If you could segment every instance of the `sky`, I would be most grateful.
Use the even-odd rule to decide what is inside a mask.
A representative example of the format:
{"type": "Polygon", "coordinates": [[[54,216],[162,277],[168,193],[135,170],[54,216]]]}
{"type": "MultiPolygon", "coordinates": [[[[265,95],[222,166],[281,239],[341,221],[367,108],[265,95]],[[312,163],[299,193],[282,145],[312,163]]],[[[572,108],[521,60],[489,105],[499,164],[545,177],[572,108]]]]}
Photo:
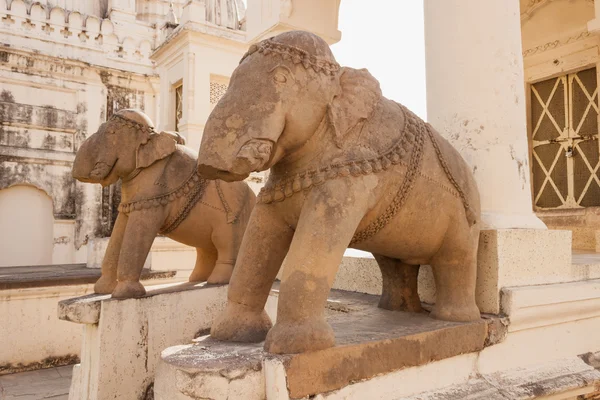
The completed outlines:
{"type": "Polygon", "coordinates": [[[357,68],[367,68],[374,77],[379,80],[384,96],[403,104],[422,118],[426,118],[426,104],[423,5],[423,0],[341,0],[338,29],[342,32],[342,40],[331,47],[339,65],[357,68]]]}

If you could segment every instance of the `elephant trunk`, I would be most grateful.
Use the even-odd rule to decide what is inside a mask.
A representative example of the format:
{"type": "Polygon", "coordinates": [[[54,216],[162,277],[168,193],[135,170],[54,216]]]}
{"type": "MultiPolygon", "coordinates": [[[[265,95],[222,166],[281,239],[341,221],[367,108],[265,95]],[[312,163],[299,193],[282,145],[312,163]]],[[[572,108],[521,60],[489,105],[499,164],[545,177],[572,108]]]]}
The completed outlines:
{"type": "Polygon", "coordinates": [[[93,151],[98,147],[91,143],[90,138],[83,142],[78,151],[75,158],[72,170],[72,176],[79,181],[89,183],[101,183],[110,173],[114,165],[114,161],[112,163],[99,160],[98,159],[97,151],[93,151]]]}

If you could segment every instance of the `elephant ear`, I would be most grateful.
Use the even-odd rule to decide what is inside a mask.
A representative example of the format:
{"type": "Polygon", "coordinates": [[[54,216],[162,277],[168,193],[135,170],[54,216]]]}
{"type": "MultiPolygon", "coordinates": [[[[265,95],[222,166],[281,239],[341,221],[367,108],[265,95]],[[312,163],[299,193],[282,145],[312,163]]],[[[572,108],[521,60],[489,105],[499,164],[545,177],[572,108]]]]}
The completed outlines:
{"type": "Polygon", "coordinates": [[[145,168],[159,160],[167,157],[175,151],[177,142],[174,135],[164,132],[150,134],[146,142],[141,142],[137,149],[136,156],[136,168],[145,168]]]}
{"type": "Polygon", "coordinates": [[[360,122],[369,118],[375,109],[382,95],[379,83],[366,69],[356,69],[343,67],[339,79],[340,91],[334,98],[328,109],[330,122],[334,130],[335,140],[336,144],[341,147],[347,134],[360,122]]]}

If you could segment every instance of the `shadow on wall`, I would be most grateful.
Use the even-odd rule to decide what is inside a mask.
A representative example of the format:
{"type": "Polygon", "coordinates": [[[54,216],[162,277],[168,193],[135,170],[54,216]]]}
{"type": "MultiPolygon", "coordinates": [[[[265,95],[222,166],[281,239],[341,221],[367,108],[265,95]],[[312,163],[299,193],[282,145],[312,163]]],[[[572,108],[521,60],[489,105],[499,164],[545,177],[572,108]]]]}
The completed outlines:
{"type": "Polygon", "coordinates": [[[52,264],[53,244],[53,227],[54,221],[52,200],[44,191],[28,185],[16,185],[0,191],[0,267],[35,265],[45,265],[52,264]]]}

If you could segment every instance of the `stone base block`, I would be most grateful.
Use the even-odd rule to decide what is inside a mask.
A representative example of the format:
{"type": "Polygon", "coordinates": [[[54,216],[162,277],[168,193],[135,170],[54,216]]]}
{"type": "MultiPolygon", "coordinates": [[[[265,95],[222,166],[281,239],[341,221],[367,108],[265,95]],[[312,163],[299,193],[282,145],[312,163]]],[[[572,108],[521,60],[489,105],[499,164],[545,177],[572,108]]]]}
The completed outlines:
{"type": "Polygon", "coordinates": [[[336,334],[336,346],[330,349],[300,354],[280,356],[262,353],[262,343],[254,345],[216,342],[207,337],[191,345],[169,349],[163,352],[162,363],[155,381],[155,395],[157,400],[208,398],[215,399],[268,399],[301,398],[342,388],[354,382],[405,368],[418,366],[468,353],[476,352],[493,343],[489,335],[489,327],[496,320],[483,320],[471,323],[454,323],[431,319],[427,314],[415,314],[382,310],[377,307],[378,296],[338,291],[332,291],[326,309],[327,319],[336,334]],[[240,396],[240,387],[260,384],[259,374],[265,377],[266,391],[245,389],[240,396]]]}
{"type": "Polygon", "coordinates": [[[190,342],[193,338],[206,333],[210,327],[214,318],[225,307],[227,286],[208,286],[204,283],[198,284],[183,283],[146,287],[147,295],[138,299],[116,300],[107,295],[91,295],[59,302],[59,319],[85,324],[80,365],[74,371],[69,400],[82,400],[135,399],[144,398],[146,392],[151,394],[155,371],[161,351],[170,346],[190,342]]]}
{"type": "Polygon", "coordinates": [[[193,399],[236,400],[262,400],[266,399],[264,376],[262,369],[262,346],[254,344],[237,344],[233,346],[228,343],[214,341],[207,337],[202,337],[195,345],[177,346],[167,349],[161,354],[162,360],[157,370],[153,396],[157,400],[186,400],[193,399]],[[201,367],[195,367],[199,362],[198,358],[201,358],[201,367]]]}

